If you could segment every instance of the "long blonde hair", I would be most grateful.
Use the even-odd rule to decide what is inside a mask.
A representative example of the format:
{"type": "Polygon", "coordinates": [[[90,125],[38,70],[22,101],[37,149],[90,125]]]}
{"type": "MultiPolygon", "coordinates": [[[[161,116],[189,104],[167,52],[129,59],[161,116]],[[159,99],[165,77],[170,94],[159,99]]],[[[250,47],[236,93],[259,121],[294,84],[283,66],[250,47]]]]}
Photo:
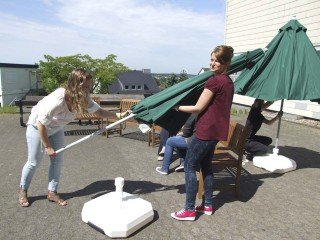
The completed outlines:
{"type": "Polygon", "coordinates": [[[87,112],[88,103],[88,99],[90,92],[87,88],[84,87],[84,83],[91,80],[92,76],[85,71],[85,70],[81,68],[77,68],[70,73],[67,84],[66,89],[67,102],[70,104],[72,112],[85,113],[87,112]]]}

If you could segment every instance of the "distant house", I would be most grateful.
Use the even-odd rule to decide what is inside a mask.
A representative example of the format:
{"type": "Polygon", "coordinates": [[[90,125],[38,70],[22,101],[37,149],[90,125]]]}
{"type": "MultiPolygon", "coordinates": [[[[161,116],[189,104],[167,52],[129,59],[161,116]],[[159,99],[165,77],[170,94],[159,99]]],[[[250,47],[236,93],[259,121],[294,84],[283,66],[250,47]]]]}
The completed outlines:
{"type": "Polygon", "coordinates": [[[198,75],[199,75],[205,72],[210,70],[210,68],[207,68],[203,67],[203,69],[202,67],[198,73],[198,75]]]}
{"type": "Polygon", "coordinates": [[[127,72],[120,75],[119,76],[118,78],[113,84],[109,85],[109,93],[112,94],[131,94],[146,95],[150,95],[159,92],[159,88],[155,80],[150,73],[150,70],[146,69],[148,70],[138,71],[136,70],[127,72]]]}
{"type": "Polygon", "coordinates": [[[0,63],[0,102],[1,106],[8,105],[13,102],[13,101],[22,97],[32,89],[38,89],[38,77],[37,70],[39,66],[38,65],[20,64],[4,63],[0,63]]]}

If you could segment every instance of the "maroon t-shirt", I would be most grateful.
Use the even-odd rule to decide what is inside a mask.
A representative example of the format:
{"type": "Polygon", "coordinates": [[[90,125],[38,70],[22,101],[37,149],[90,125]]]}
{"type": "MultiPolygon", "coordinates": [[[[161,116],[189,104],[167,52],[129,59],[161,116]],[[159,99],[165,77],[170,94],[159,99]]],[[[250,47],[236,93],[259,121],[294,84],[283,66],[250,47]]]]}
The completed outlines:
{"type": "Polygon", "coordinates": [[[227,140],[228,132],[230,117],[230,112],[234,91],[234,86],[232,81],[228,75],[223,74],[210,77],[205,84],[204,88],[212,91],[214,95],[207,107],[199,114],[196,125],[196,138],[203,140],[227,140]]]}

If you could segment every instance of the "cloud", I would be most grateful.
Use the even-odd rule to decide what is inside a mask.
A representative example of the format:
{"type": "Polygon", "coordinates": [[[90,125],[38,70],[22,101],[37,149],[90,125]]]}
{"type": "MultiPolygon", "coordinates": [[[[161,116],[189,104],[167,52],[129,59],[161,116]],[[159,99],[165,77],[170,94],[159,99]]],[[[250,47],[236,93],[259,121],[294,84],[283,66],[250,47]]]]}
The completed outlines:
{"type": "Polygon", "coordinates": [[[177,8],[172,5],[166,4],[153,5],[147,4],[141,4],[141,1],[123,0],[108,1],[96,0],[88,1],[84,0],[63,1],[57,15],[63,21],[78,27],[94,31],[99,34],[103,34],[107,38],[116,39],[122,42],[148,43],[149,46],[160,45],[166,45],[179,47],[181,43],[184,45],[194,44],[196,40],[201,42],[216,36],[222,37],[224,26],[224,19],[222,14],[217,15],[201,14],[177,8]],[[180,44],[176,44],[177,38],[180,44]]]}
{"type": "Polygon", "coordinates": [[[2,47],[0,58],[0,62],[25,63],[35,63],[42,59],[44,54],[51,54],[55,56],[75,54],[71,49],[81,51],[81,48],[76,49],[74,45],[79,46],[86,43],[87,39],[80,36],[77,30],[67,28],[55,25],[47,25],[19,18],[8,14],[4,14],[0,12],[0,44],[2,47]]]}
{"type": "Polygon", "coordinates": [[[20,52],[24,54],[28,54],[30,59],[40,58],[45,54],[51,54],[55,56],[67,55],[80,53],[102,58],[112,53],[117,55],[119,60],[129,67],[137,69],[150,68],[155,72],[178,72],[184,68],[190,73],[196,73],[203,65],[207,66],[211,49],[216,45],[223,43],[224,23],[224,13],[216,14],[201,13],[176,6],[164,1],[120,0],[62,0],[44,0],[45,6],[49,8],[54,8],[54,13],[57,20],[55,24],[22,19],[17,16],[0,13],[0,36],[7,36],[15,41],[11,43],[4,39],[0,40],[2,46],[4,44],[11,48],[13,43],[20,49],[33,44],[36,48],[33,54],[28,48],[20,52]]]}

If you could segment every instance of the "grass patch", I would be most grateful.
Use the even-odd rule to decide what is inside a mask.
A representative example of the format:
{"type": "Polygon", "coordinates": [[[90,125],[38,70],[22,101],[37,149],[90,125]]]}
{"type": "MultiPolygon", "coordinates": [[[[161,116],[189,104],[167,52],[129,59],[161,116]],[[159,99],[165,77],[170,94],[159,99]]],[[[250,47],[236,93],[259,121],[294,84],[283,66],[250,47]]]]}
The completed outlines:
{"type": "Polygon", "coordinates": [[[4,114],[5,113],[10,114],[14,114],[18,112],[18,107],[16,106],[3,106],[5,107],[0,107],[0,114],[4,114]]]}
{"type": "Polygon", "coordinates": [[[231,109],[231,115],[238,116],[247,115],[249,112],[250,111],[246,109],[232,108],[231,109]]]}

